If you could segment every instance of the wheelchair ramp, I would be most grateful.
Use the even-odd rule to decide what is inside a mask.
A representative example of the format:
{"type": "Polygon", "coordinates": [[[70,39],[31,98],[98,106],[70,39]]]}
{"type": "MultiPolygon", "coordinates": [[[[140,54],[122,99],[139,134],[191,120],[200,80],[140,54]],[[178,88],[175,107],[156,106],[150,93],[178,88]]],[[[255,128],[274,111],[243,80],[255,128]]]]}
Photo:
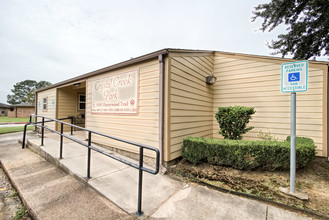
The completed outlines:
{"type": "MultiPolygon", "coordinates": [[[[65,171],[78,179],[85,182],[93,188],[127,212],[131,214],[135,213],[137,209],[138,187],[138,170],[115,160],[109,158],[97,152],[93,152],[91,156],[91,179],[86,180],[87,172],[87,149],[83,146],[73,142],[65,142],[63,149],[63,159],[59,159],[59,141],[51,138],[45,138],[44,142],[44,146],[40,146],[40,139],[28,140],[28,147],[65,171]]],[[[148,173],[144,173],[143,178],[143,203],[142,208],[144,215],[148,216],[155,212],[159,206],[167,200],[174,194],[182,188],[183,183],[175,181],[164,175],[153,175],[148,173]]],[[[113,155],[118,155],[118,154],[100,146],[96,147],[113,155]]],[[[133,162],[133,159],[120,155],[124,159],[133,162]]]]}

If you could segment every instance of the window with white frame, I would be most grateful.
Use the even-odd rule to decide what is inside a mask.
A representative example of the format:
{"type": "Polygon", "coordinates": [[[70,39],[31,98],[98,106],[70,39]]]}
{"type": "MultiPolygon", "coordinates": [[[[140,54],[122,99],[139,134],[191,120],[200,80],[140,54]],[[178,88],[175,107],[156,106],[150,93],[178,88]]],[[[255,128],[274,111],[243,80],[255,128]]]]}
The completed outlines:
{"type": "Polygon", "coordinates": [[[86,101],[86,97],[85,94],[79,94],[78,111],[79,110],[85,110],[86,101]]]}
{"type": "Polygon", "coordinates": [[[43,111],[47,111],[47,98],[43,98],[43,108],[42,106],[43,111]]]}

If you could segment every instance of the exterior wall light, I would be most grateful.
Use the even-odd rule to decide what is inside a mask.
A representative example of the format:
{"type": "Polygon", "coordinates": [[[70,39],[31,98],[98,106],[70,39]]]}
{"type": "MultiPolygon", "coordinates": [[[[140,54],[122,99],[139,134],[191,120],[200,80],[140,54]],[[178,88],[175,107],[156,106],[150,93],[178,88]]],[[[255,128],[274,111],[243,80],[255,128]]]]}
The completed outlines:
{"type": "Polygon", "coordinates": [[[214,85],[217,79],[213,74],[213,71],[211,75],[212,76],[207,76],[206,79],[206,83],[209,85],[214,85]]]}
{"type": "Polygon", "coordinates": [[[77,83],[73,84],[74,87],[78,87],[82,84],[80,83],[77,83]]]}

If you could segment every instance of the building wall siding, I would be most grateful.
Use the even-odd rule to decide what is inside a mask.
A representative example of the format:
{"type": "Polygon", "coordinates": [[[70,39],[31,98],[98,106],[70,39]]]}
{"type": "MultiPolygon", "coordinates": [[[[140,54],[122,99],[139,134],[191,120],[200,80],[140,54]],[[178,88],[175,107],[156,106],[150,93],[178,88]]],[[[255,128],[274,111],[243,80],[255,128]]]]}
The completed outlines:
{"type": "MultiPolygon", "coordinates": [[[[57,91],[58,100],[57,105],[58,103],[57,118],[66,118],[70,116],[72,116],[77,117],[79,114],[84,113],[84,110],[78,110],[78,94],[85,94],[85,88],[78,89],[74,89],[73,86],[71,86],[60,88],[57,91]]],[[[64,125],[64,131],[68,131],[71,129],[70,126],[64,125]]],[[[78,124],[76,125],[84,127],[84,125],[78,124]]],[[[71,122],[67,120],[64,122],[68,122],[70,123],[71,122]]]]}
{"type": "Polygon", "coordinates": [[[205,81],[205,77],[211,74],[213,67],[213,57],[211,54],[203,55],[175,55],[174,53],[170,59],[170,79],[169,90],[170,98],[169,102],[170,116],[169,122],[170,120],[169,130],[170,138],[169,142],[170,146],[170,160],[174,159],[181,155],[181,148],[183,139],[187,136],[193,136],[212,137],[213,133],[212,129],[212,117],[213,113],[212,100],[213,93],[212,86],[206,85],[205,81]]]}
{"type": "MultiPolygon", "coordinates": [[[[159,64],[157,59],[145,62],[140,64],[131,66],[106,73],[99,76],[92,77],[87,80],[86,95],[86,128],[124,139],[136,142],[158,148],[158,144],[159,134],[158,130],[159,108],[159,64]],[[137,115],[103,114],[95,114],[91,113],[92,81],[97,78],[104,77],[114,74],[121,73],[137,69],[139,72],[139,102],[138,106],[139,110],[137,115]]],[[[95,135],[91,141],[128,151],[137,153],[138,148],[131,145],[124,144],[110,139],[106,139],[95,135]]],[[[154,156],[153,153],[145,151],[145,155],[154,156]]]]}
{"type": "MultiPolygon", "coordinates": [[[[217,107],[240,105],[254,107],[256,111],[249,125],[256,127],[244,135],[244,139],[259,139],[258,135],[260,131],[270,133],[280,140],[284,140],[290,133],[290,94],[285,94],[281,93],[281,63],[264,59],[260,59],[241,56],[228,55],[220,53],[216,53],[214,59],[214,73],[218,80],[214,86],[213,101],[213,113],[217,112],[217,107]]],[[[323,118],[327,118],[324,112],[323,103],[324,92],[323,87],[324,73],[323,69],[311,64],[309,67],[309,83],[307,92],[297,93],[296,132],[297,136],[312,138],[317,146],[318,156],[324,156],[323,147],[323,135],[324,127],[323,118]]],[[[223,138],[218,134],[219,126],[215,118],[213,118],[213,136],[216,138],[223,138]]]]}
{"type": "Polygon", "coordinates": [[[35,113],[35,108],[31,107],[18,107],[15,109],[17,112],[17,118],[28,118],[30,115],[35,113]]]}
{"type": "MultiPolygon", "coordinates": [[[[256,127],[244,135],[244,139],[257,139],[260,131],[269,133],[280,140],[284,140],[290,133],[290,94],[283,94],[280,90],[282,59],[261,57],[217,52],[172,52],[165,58],[164,131],[164,160],[169,161],[181,156],[181,148],[183,139],[188,136],[223,138],[218,132],[219,126],[214,116],[218,107],[239,105],[255,107],[256,113],[249,125],[256,127]],[[206,85],[204,78],[212,73],[218,78],[214,86],[206,85]]],[[[159,144],[159,65],[158,58],[106,72],[86,79],[86,118],[85,127],[106,134],[158,148],[159,144]],[[138,115],[102,114],[95,114],[91,112],[92,80],[100,78],[137,69],[139,73],[138,102],[138,115]]],[[[326,156],[327,136],[327,65],[312,63],[309,67],[309,90],[304,93],[297,93],[297,136],[313,138],[317,146],[318,156],[326,156]]],[[[64,87],[49,89],[38,93],[38,114],[52,118],[65,117],[76,113],[65,109],[72,98],[65,99],[64,87]],[[43,97],[48,98],[47,111],[42,111],[42,101],[43,97]],[[55,108],[52,107],[52,100],[55,100],[55,108]]],[[[91,141],[130,152],[138,152],[136,147],[93,135],[91,141]]],[[[149,156],[154,156],[151,152],[145,152],[149,156]]]]}
{"type": "MultiPolygon", "coordinates": [[[[46,90],[38,93],[37,102],[37,114],[40,115],[51,118],[56,119],[56,108],[57,102],[56,98],[57,98],[56,88],[54,88],[52,89],[46,90]],[[47,109],[45,112],[43,109],[43,98],[47,98],[47,109]]],[[[56,129],[55,122],[50,122],[46,123],[46,126],[52,129],[56,129]]],[[[41,121],[41,118],[38,118],[38,121],[41,121]]]]}
{"type": "Polygon", "coordinates": [[[16,109],[14,108],[11,109],[13,110],[9,110],[8,113],[8,117],[11,118],[16,118],[16,109]]]}

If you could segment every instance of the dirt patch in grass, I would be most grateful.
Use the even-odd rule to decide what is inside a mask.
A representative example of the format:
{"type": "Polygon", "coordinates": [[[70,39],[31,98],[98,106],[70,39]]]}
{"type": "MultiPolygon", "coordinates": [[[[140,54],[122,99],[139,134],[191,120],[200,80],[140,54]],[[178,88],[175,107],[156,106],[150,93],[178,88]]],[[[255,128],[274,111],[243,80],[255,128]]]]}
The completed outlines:
{"type": "Polygon", "coordinates": [[[302,201],[296,198],[288,196],[281,192],[279,188],[282,187],[289,187],[290,180],[289,171],[276,171],[272,172],[268,171],[244,171],[235,169],[228,167],[210,165],[205,163],[194,165],[183,159],[175,165],[168,168],[168,171],[172,174],[187,178],[192,177],[212,185],[235,191],[253,195],[294,207],[300,208],[309,211],[313,211],[329,217],[329,163],[325,161],[325,158],[317,158],[306,168],[297,170],[296,177],[296,189],[305,193],[309,196],[309,201],[302,201]]]}

